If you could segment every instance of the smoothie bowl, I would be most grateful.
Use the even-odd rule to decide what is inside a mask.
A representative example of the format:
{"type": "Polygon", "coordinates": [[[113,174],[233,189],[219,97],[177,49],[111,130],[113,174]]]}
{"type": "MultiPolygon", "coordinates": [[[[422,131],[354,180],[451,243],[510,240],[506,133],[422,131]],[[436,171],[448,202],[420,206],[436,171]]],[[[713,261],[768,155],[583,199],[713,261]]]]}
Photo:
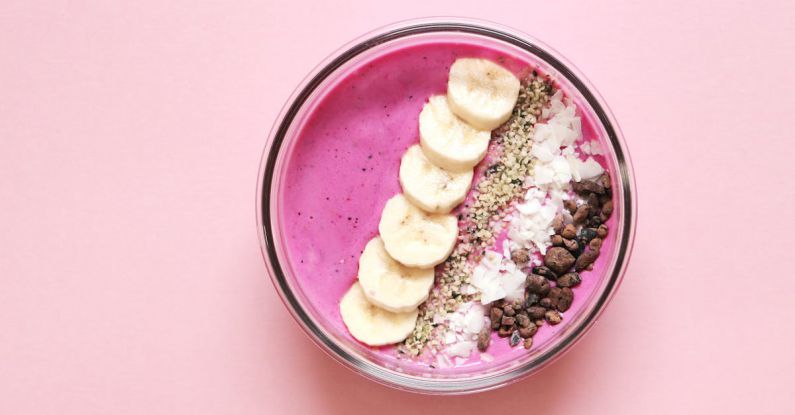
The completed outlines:
{"type": "Polygon", "coordinates": [[[573,345],[596,320],[620,284],[630,254],[635,224],[634,186],[627,151],[615,121],[587,81],[553,51],[528,36],[490,23],[448,19],[411,21],[383,28],[345,46],[315,69],[297,89],[278,118],[264,152],[258,185],[257,214],[263,254],[268,271],[286,306],[312,340],[338,361],[367,377],[393,387],[427,393],[467,393],[501,386],[538,371],[573,345]]]}

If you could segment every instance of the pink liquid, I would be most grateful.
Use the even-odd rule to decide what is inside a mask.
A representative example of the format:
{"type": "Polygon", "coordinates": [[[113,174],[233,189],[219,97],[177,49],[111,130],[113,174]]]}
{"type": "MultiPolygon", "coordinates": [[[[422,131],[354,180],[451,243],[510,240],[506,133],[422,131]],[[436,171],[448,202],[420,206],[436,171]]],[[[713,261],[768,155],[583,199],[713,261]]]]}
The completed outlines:
{"type": "MultiPolygon", "coordinates": [[[[431,95],[445,93],[449,67],[458,57],[483,57],[497,61],[521,77],[537,67],[530,56],[511,56],[502,51],[479,44],[456,42],[434,42],[401,48],[362,63],[322,96],[299,130],[296,143],[286,165],[280,208],[290,266],[296,274],[305,296],[319,314],[327,319],[330,329],[350,338],[339,314],[339,299],[356,279],[359,255],[367,242],[376,235],[381,211],[386,201],[401,190],[398,181],[398,170],[401,156],[409,146],[418,143],[418,117],[423,105],[431,95]]],[[[610,233],[593,271],[583,274],[583,283],[575,289],[575,300],[559,326],[543,325],[535,336],[532,354],[542,349],[591,298],[605,273],[605,264],[613,254],[615,236],[610,233]]],[[[492,363],[483,363],[475,352],[465,366],[482,365],[497,366],[529,352],[518,346],[513,349],[495,335],[488,353],[496,358],[492,363]]],[[[575,96],[564,89],[578,103],[585,140],[598,139],[607,148],[592,115],[583,112],[575,96]]],[[[382,362],[405,369],[412,364],[396,360],[394,348],[389,347],[375,350],[382,362]]],[[[605,168],[611,171],[613,167],[598,157],[605,168]]],[[[447,371],[464,371],[461,367],[447,371]]]]}

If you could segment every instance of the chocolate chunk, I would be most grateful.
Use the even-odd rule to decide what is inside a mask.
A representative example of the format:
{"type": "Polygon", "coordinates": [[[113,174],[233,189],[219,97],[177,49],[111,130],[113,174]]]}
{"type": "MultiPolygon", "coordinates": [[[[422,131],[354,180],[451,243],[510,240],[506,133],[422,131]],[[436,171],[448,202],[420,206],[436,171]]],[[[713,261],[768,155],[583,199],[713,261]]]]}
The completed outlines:
{"type": "Polygon", "coordinates": [[[514,317],[504,316],[503,317],[500,324],[503,326],[512,326],[514,325],[516,320],[515,319],[514,317]]]}
{"type": "Polygon", "coordinates": [[[561,290],[561,295],[558,301],[557,305],[557,309],[562,312],[567,311],[570,307],[573,300],[573,292],[570,288],[566,287],[561,290]]]}
{"type": "Polygon", "coordinates": [[[536,304],[537,304],[541,297],[538,294],[526,292],[525,295],[524,308],[528,308],[536,304]]]}
{"type": "Polygon", "coordinates": [[[524,264],[528,262],[530,258],[529,253],[527,249],[515,249],[511,254],[511,258],[514,263],[519,264],[524,264]]]}
{"type": "Polygon", "coordinates": [[[503,314],[503,310],[498,307],[492,307],[490,311],[490,314],[491,328],[495,330],[499,328],[503,314]]]}
{"type": "Polygon", "coordinates": [[[556,234],[551,237],[551,242],[552,246],[563,246],[564,244],[564,239],[561,235],[557,234],[556,234]]]}
{"type": "Polygon", "coordinates": [[[515,310],[511,304],[505,304],[502,308],[504,316],[506,316],[511,317],[515,315],[515,310]]]}
{"type": "Polygon", "coordinates": [[[591,228],[582,228],[579,233],[578,238],[583,241],[587,244],[588,243],[593,239],[598,236],[598,234],[597,229],[591,228]]]}
{"type": "Polygon", "coordinates": [[[528,350],[531,349],[531,348],[533,344],[533,339],[531,338],[526,338],[523,343],[523,347],[528,350]]]}
{"type": "Polygon", "coordinates": [[[516,317],[516,322],[519,327],[528,327],[531,323],[531,321],[529,317],[525,314],[518,314],[516,317]]]}
{"type": "Polygon", "coordinates": [[[510,336],[514,330],[512,327],[503,327],[505,326],[498,328],[498,336],[504,338],[510,336]]]}
{"type": "Polygon", "coordinates": [[[580,284],[581,280],[579,274],[575,272],[571,272],[563,275],[557,279],[557,287],[574,287],[580,284]]]}
{"type": "Polygon", "coordinates": [[[586,222],[585,225],[586,226],[590,228],[598,228],[603,222],[602,218],[601,217],[601,212],[599,215],[590,217],[586,222]]]}
{"type": "Polygon", "coordinates": [[[533,336],[537,331],[537,327],[534,323],[530,322],[530,323],[527,327],[523,327],[518,330],[519,335],[523,338],[529,338],[533,336]]]}
{"type": "Polygon", "coordinates": [[[604,239],[608,234],[608,227],[605,225],[601,225],[597,230],[597,234],[600,238],[604,239]]]}
{"type": "Polygon", "coordinates": [[[531,318],[535,320],[543,318],[547,310],[543,307],[537,306],[532,306],[527,309],[528,316],[531,318]]]}
{"type": "Polygon", "coordinates": [[[605,202],[602,207],[601,209],[601,213],[608,217],[612,214],[613,208],[613,204],[612,200],[608,200],[610,201],[605,202]]]}
{"type": "Polygon", "coordinates": [[[551,224],[551,227],[555,233],[560,233],[565,225],[564,218],[562,214],[557,214],[553,220],[551,224]]]}
{"type": "Polygon", "coordinates": [[[561,236],[565,239],[572,239],[576,237],[576,228],[575,226],[571,224],[567,224],[564,228],[561,233],[561,236]]]}
{"type": "Polygon", "coordinates": [[[590,193],[594,193],[598,195],[605,193],[604,187],[600,184],[594,181],[586,180],[578,182],[572,182],[572,189],[577,193],[581,195],[586,195],[590,193]]]}
{"type": "Polygon", "coordinates": [[[547,279],[539,275],[532,274],[527,277],[526,281],[526,285],[528,292],[538,294],[542,296],[546,295],[549,291],[550,287],[549,283],[547,279]]]}
{"type": "Polygon", "coordinates": [[[597,237],[590,241],[589,246],[590,249],[595,251],[599,251],[602,245],[603,240],[601,238],[597,237]]]}
{"type": "Polygon", "coordinates": [[[598,196],[592,193],[588,195],[586,204],[587,203],[590,207],[590,214],[594,214],[600,211],[601,209],[601,204],[598,196]]]}
{"type": "Polygon", "coordinates": [[[562,274],[569,270],[575,262],[575,257],[568,251],[564,248],[560,247],[551,247],[547,252],[544,258],[544,264],[555,273],[562,274]]]}
{"type": "Polygon", "coordinates": [[[571,252],[574,253],[575,256],[579,254],[579,250],[580,246],[576,240],[570,239],[564,239],[564,247],[571,252]]]}
{"type": "Polygon", "coordinates": [[[587,268],[596,260],[599,255],[599,251],[589,250],[585,252],[577,258],[575,266],[575,270],[579,272],[587,268]]]}
{"type": "Polygon", "coordinates": [[[573,215],[576,211],[577,209],[577,205],[575,200],[570,199],[564,201],[564,206],[567,211],[571,214],[573,215]]]}
{"type": "Polygon", "coordinates": [[[552,325],[556,325],[560,323],[562,319],[561,315],[558,311],[554,310],[550,310],[545,313],[545,318],[548,323],[552,325]]]}
{"type": "Polygon", "coordinates": [[[579,206],[573,216],[573,222],[576,224],[580,224],[584,222],[588,218],[590,211],[590,207],[585,204],[579,206]]]}
{"type": "Polygon", "coordinates": [[[538,266],[533,268],[532,273],[535,274],[543,276],[549,280],[553,280],[557,279],[557,274],[545,266],[538,266]]]}
{"type": "Polygon", "coordinates": [[[547,309],[552,308],[552,301],[550,298],[546,297],[539,301],[539,305],[547,309]]]}
{"type": "Polygon", "coordinates": [[[603,188],[607,190],[612,188],[611,180],[609,175],[608,173],[604,173],[597,179],[599,183],[603,188]]]}
{"type": "Polygon", "coordinates": [[[491,338],[491,331],[488,327],[484,327],[478,335],[478,339],[477,344],[478,350],[482,352],[486,351],[490,344],[491,338]]]}
{"type": "Polygon", "coordinates": [[[546,298],[550,299],[550,308],[556,308],[562,292],[562,289],[557,287],[553,287],[550,291],[546,298]]]}

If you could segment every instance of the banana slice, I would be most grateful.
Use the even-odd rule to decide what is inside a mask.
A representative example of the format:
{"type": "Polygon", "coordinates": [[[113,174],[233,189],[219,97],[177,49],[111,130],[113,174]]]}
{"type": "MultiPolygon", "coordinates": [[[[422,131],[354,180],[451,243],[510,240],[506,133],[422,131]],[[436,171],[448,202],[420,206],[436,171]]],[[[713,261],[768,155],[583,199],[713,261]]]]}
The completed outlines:
{"type": "Polygon", "coordinates": [[[414,310],[428,298],[430,290],[434,282],[434,268],[425,269],[406,267],[394,260],[386,251],[380,237],[376,237],[367,244],[359,260],[358,279],[365,296],[371,303],[388,311],[395,312],[406,312],[414,310]]]}
{"type": "Polygon", "coordinates": [[[490,131],[479,130],[472,127],[454,114],[448,104],[447,98],[443,95],[438,95],[430,98],[429,102],[425,104],[419,116],[419,123],[420,143],[425,154],[435,165],[452,172],[462,172],[470,170],[481,161],[486,154],[490,138],[490,131]]]}
{"type": "Polygon", "coordinates": [[[414,329],[418,313],[417,309],[401,313],[395,313],[381,309],[368,302],[358,281],[347,292],[342,298],[340,304],[340,311],[343,321],[354,338],[370,346],[379,346],[397,343],[405,339],[414,329]]]}
{"type": "Polygon", "coordinates": [[[455,61],[450,68],[447,93],[450,107],[454,113],[476,128],[484,130],[493,130],[508,120],[517,101],[520,85],[519,79],[506,69],[493,62],[483,59],[463,58],[455,61]]]}
{"type": "Polygon", "coordinates": [[[406,266],[421,268],[430,268],[444,261],[453,250],[458,232],[458,226],[456,217],[448,214],[430,214],[423,211],[409,202],[401,193],[389,199],[383,210],[379,225],[379,232],[387,252],[396,260],[406,266]]]}
{"type": "Polygon", "coordinates": [[[473,178],[473,170],[461,173],[454,173],[443,169],[431,163],[423,152],[419,145],[412,145],[402,157],[399,173],[399,178],[405,197],[414,204],[427,212],[434,213],[448,213],[465,199],[473,178]]]}

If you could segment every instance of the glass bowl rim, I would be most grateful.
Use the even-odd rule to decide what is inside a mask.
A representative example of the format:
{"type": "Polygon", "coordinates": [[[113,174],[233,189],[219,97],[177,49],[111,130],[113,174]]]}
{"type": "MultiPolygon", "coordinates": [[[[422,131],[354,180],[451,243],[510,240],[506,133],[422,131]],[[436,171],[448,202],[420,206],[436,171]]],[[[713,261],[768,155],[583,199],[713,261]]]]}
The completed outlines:
{"type": "Polygon", "coordinates": [[[461,394],[489,390],[510,384],[535,373],[567,352],[594,324],[616,292],[622,280],[632,252],[637,218],[637,203],[634,178],[630,160],[622,134],[608,106],[587,79],[566,59],[547,45],[524,33],[496,23],[477,19],[449,17],[436,17],[402,21],[376,29],[359,37],[337,49],[313,69],[299,84],[283,106],[268,136],[261,159],[256,190],[255,211],[262,256],[272,282],[287,309],[311,340],[334,359],[355,372],[384,385],[403,390],[433,394],[461,394]],[[605,131],[616,156],[617,171],[624,198],[622,207],[624,231],[617,237],[616,258],[610,278],[587,315],[562,339],[536,358],[501,374],[482,377],[443,380],[400,375],[351,354],[326,335],[301,306],[285,277],[274,247],[271,211],[269,197],[271,193],[277,157],[292,122],[314,90],[337,69],[358,55],[381,44],[407,36],[435,32],[455,32],[479,35],[505,42],[532,54],[554,68],[578,90],[591,107],[605,131]]]}

